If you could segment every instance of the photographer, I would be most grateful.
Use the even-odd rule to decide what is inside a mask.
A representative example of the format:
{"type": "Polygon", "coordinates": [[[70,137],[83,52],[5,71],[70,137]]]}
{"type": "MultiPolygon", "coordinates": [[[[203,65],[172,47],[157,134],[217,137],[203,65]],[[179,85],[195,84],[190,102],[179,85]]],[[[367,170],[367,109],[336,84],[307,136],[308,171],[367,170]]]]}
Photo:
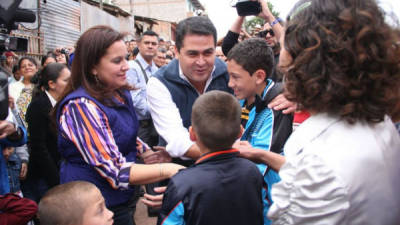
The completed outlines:
{"type": "Polygon", "coordinates": [[[238,18],[234,22],[223,41],[222,46],[223,55],[227,55],[232,48],[238,43],[242,33],[242,26],[246,15],[256,15],[264,19],[265,23],[262,31],[258,32],[255,37],[263,38],[272,49],[273,49],[275,56],[274,72],[272,78],[273,81],[277,82],[283,80],[278,75],[276,71],[276,67],[278,63],[280,50],[279,39],[283,31],[283,28],[280,23],[282,19],[278,18],[275,18],[271,12],[268,7],[267,1],[263,0],[251,0],[247,1],[240,1],[236,6],[238,10],[238,18]],[[256,1],[260,2],[259,3],[259,8],[253,6],[256,1]]]}
{"type": "Polygon", "coordinates": [[[64,64],[68,66],[69,56],[69,51],[65,48],[58,48],[55,50],[56,58],[56,62],[59,63],[64,64]]]}

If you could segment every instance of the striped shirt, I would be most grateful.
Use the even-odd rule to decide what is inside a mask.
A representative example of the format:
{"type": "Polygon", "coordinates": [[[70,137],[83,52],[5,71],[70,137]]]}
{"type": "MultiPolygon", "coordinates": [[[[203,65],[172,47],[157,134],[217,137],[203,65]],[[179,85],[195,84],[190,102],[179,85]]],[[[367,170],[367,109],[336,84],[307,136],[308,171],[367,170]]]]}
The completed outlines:
{"type": "Polygon", "coordinates": [[[129,183],[130,168],[134,162],[127,162],[125,157],[121,153],[116,143],[106,114],[97,106],[95,102],[83,97],[71,100],[63,107],[59,122],[61,125],[60,131],[63,136],[73,142],[85,162],[94,167],[97,172],[109,182],[113,189],[128,189],[129,183]]]}

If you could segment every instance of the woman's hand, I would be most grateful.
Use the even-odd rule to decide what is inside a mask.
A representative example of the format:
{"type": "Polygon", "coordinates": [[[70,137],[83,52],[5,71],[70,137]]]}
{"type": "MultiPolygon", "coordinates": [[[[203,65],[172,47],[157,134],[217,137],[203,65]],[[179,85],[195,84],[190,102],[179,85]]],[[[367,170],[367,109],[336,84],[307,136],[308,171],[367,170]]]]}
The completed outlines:
{"type": "Polygon", "coordinates": [[[163,163],[159,164],[161,168],[160,167],[161,172],[159,173],[167,175],[170,178],[176,174],[179,170],[186,168],[186,167],[183,166],[178,164],[172,163],[163,163]]]}

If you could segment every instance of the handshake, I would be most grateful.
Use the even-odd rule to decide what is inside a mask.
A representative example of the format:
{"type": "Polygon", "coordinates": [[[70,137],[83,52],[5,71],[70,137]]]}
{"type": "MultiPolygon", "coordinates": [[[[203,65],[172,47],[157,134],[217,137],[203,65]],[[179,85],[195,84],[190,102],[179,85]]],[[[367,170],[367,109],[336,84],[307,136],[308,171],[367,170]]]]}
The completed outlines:
{"type": "Polygon", "coordinates": [[[167,152],[165,147],[161,146],[154,146],[152,150],[148,145],[139,138],[137,138],[137,142],[136,142],[139,155],[143,160],[145,164],[166,163],[170,162],[173,160],[172,159],[168,152],[167,152]]]}

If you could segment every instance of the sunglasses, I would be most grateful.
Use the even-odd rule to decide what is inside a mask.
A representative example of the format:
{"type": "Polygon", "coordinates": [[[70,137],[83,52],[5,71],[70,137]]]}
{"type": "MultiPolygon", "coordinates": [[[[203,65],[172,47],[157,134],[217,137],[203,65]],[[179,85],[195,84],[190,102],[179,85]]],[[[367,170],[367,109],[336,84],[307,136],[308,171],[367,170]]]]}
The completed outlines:
{"type": "Polygon", "coordinates": [[[256,34],[257,38],[258,37],[264,38],[269,32],[270,36],[274,36],[274,33],[272,29],[268,29],[270,30],[264,30],[256,34]]]}

